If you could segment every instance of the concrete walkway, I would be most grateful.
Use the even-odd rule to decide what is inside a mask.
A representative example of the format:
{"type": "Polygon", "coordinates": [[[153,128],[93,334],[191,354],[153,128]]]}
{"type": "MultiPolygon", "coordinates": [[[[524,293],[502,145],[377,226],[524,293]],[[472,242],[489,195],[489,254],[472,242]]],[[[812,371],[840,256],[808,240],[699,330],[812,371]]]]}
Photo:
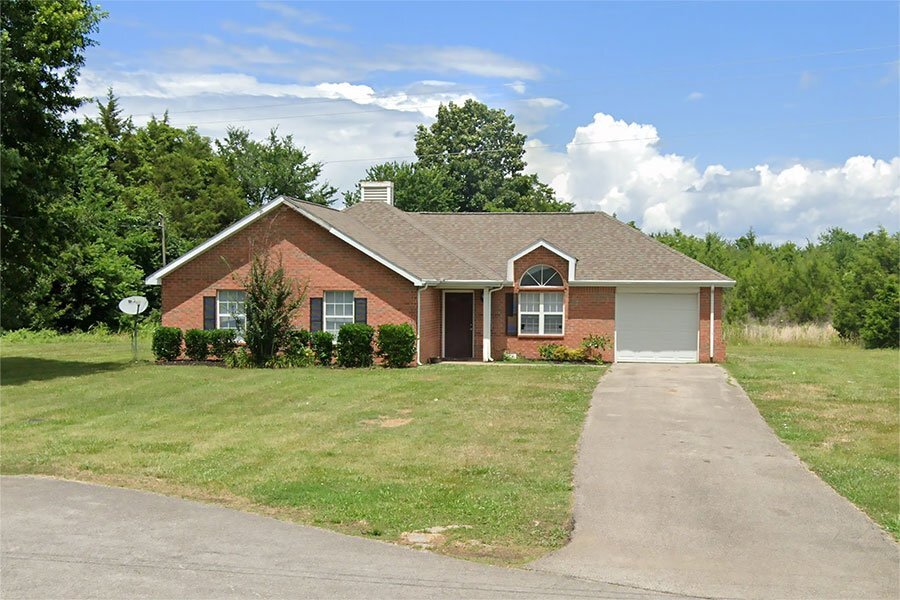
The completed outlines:
{"type": "Polygon", "coordinates": [[[352,537],[213,506],[142,492],[44,478],[4,477],[0,479],[0,598],[15,598],[325,598],[672,598],[666,595],[558,575],[486,566],[374,541],[352,537]]]}
{"type": "Polygon", "coordinates": [[[741,388],[728,382],[726,371],[715,365],[617,365],[605,376],[595,392],[582,440],[576,471],[575,531],[570,545],[532,565],[546,571],[705,596],[753,598],[899,598],[898,545],[862,513],[808,470],[768,427],[741,388]]]}

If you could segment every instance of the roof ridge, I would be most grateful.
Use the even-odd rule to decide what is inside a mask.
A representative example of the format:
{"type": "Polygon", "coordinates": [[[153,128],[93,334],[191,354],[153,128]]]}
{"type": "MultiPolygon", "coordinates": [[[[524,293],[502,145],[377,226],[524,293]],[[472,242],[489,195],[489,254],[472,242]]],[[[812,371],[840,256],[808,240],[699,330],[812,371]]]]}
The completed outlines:
{"type": "MultiPolygon", "coordinates": [[[[313,215],[317,218],[321,220],[331,227],[339,231],[347,237],[388,261],[394,263],[394,262],[386,257],[383,249],[370,244],[366,244],[361,241],[338,222],[323,219],[317,215],[313,215]]],[[[415,258],[404,252],[390,240],[379,237],[378,242],[391,250],[403,255],[411,262],[415,269],[411,273],[420,279],[426,279],[424,275],[429,271],[421,265],[415,258]]],[[[355,224],[367,230],[372,231],[364,222],[358,219],[353,215],[343,210],[332,209],[317,203],[295,199],[288,196],[283,196],[291,203],[295,202],[321,208],[328,208],[334,212],[336,216],[340,215],[337,219],[349,219],[353,220],[355,224]]],[[[303,207],[295,207],[295,209],[303,210],[303,207]]]]}
{"type": "Polygon", "coordinates": [[[483,275],[490,275],[484,271],[482,266],[472,257],[465,256],[460,254],[457,247],[448,240],[436,232],[421,223],[416,222],[411,215],[419,213],[409,213],[391,205],[387,205],[399,214],[403,220],[427,237],[438,244],[450,253],[483,275]]]}
{"type": "Polygon", "coordinates": [[[476,216],[493,215],[585,215],[596,214],[603,211],[569,211],[565,212],[561,211],[544,212],[538,211],[471,211],[459,212],[433,211],[415,211],[406,214],[427,215],[452,215],[457,216],[472,215],[476,216]]]}
{"type": "Polygon", "coordinates": [[[663,248],[669,252],[681,258],[686,259],[703,268],[730,281],[731,278],[725,275],[697,260],[681,252],[643,232],[642,230],[622,222],[602,211],[596,213],[617,224],[635,232],[663,248]]]}
{"type": "Polygon", "coordinates": [[[292,196],[284,195],[283,194],[279,196],[291,201],[326,209],[336,212],[340,213],[344,211],[335,208],[329,205],[319,203],[297,198],[292,196]]]}

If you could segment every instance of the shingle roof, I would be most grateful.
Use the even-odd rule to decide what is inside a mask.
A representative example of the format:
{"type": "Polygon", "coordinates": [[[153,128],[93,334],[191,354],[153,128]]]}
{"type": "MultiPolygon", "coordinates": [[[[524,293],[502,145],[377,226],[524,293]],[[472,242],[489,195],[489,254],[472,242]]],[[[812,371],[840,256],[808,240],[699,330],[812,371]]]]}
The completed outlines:
{"type": "Polygon", "coordinates": [[[676,281],[733,283],[729,278],[601,212],[561,213],[407,213],[383,202],[361,202],[343,211],[283,196],[234,224],[148,277],[146,283],[157,286],[161,278],[280,205],[286,204],[417,284],[424,282],[457,281],[506,282],[509,258],[539,241],[545,242],[575,259],[575,280],[605,282],[671,282],[676,281]]]}
{"type": "Polygon", "coordinates": [[[731,282],[729,278],[657,241],[636,229],[601,212],[561,213],[406,213],[385,203],[361,202],[342,212],[377,233],[379,242],[390,242],[394,248],[384,253],[385,257],[394,252],[413,257],[419,263],[423,279],[460,280],[506,280],[508,258],[534,242],[544,240],[576,259],[575,279],[580,280],[603,281],[714,281],[731,282]]]}

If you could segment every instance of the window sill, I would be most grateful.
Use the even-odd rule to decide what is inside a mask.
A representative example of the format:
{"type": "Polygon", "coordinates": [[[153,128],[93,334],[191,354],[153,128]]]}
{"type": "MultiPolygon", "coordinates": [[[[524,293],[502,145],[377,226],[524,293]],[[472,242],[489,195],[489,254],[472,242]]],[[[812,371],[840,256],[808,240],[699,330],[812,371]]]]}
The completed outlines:
{"type": "Polygon", "coordinates": [[[520,339],[565,339],[565,334],[519,334],[516,336],[510,336],[513,337],[517,337],[520,339]]]}

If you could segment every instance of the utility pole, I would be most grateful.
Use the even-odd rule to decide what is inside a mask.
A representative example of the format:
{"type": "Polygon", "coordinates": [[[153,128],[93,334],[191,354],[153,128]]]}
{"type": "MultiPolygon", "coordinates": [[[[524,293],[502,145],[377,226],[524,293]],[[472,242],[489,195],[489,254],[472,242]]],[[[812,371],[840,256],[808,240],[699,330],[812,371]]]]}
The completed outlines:
{"type": "Polygon", "coordinates": [[[167,263],[166,252],[165,224],[165,218],[162,212],[159,213],[159,223],[161,230],[162,256],[162,266],[165,267],[167,263]]]}

